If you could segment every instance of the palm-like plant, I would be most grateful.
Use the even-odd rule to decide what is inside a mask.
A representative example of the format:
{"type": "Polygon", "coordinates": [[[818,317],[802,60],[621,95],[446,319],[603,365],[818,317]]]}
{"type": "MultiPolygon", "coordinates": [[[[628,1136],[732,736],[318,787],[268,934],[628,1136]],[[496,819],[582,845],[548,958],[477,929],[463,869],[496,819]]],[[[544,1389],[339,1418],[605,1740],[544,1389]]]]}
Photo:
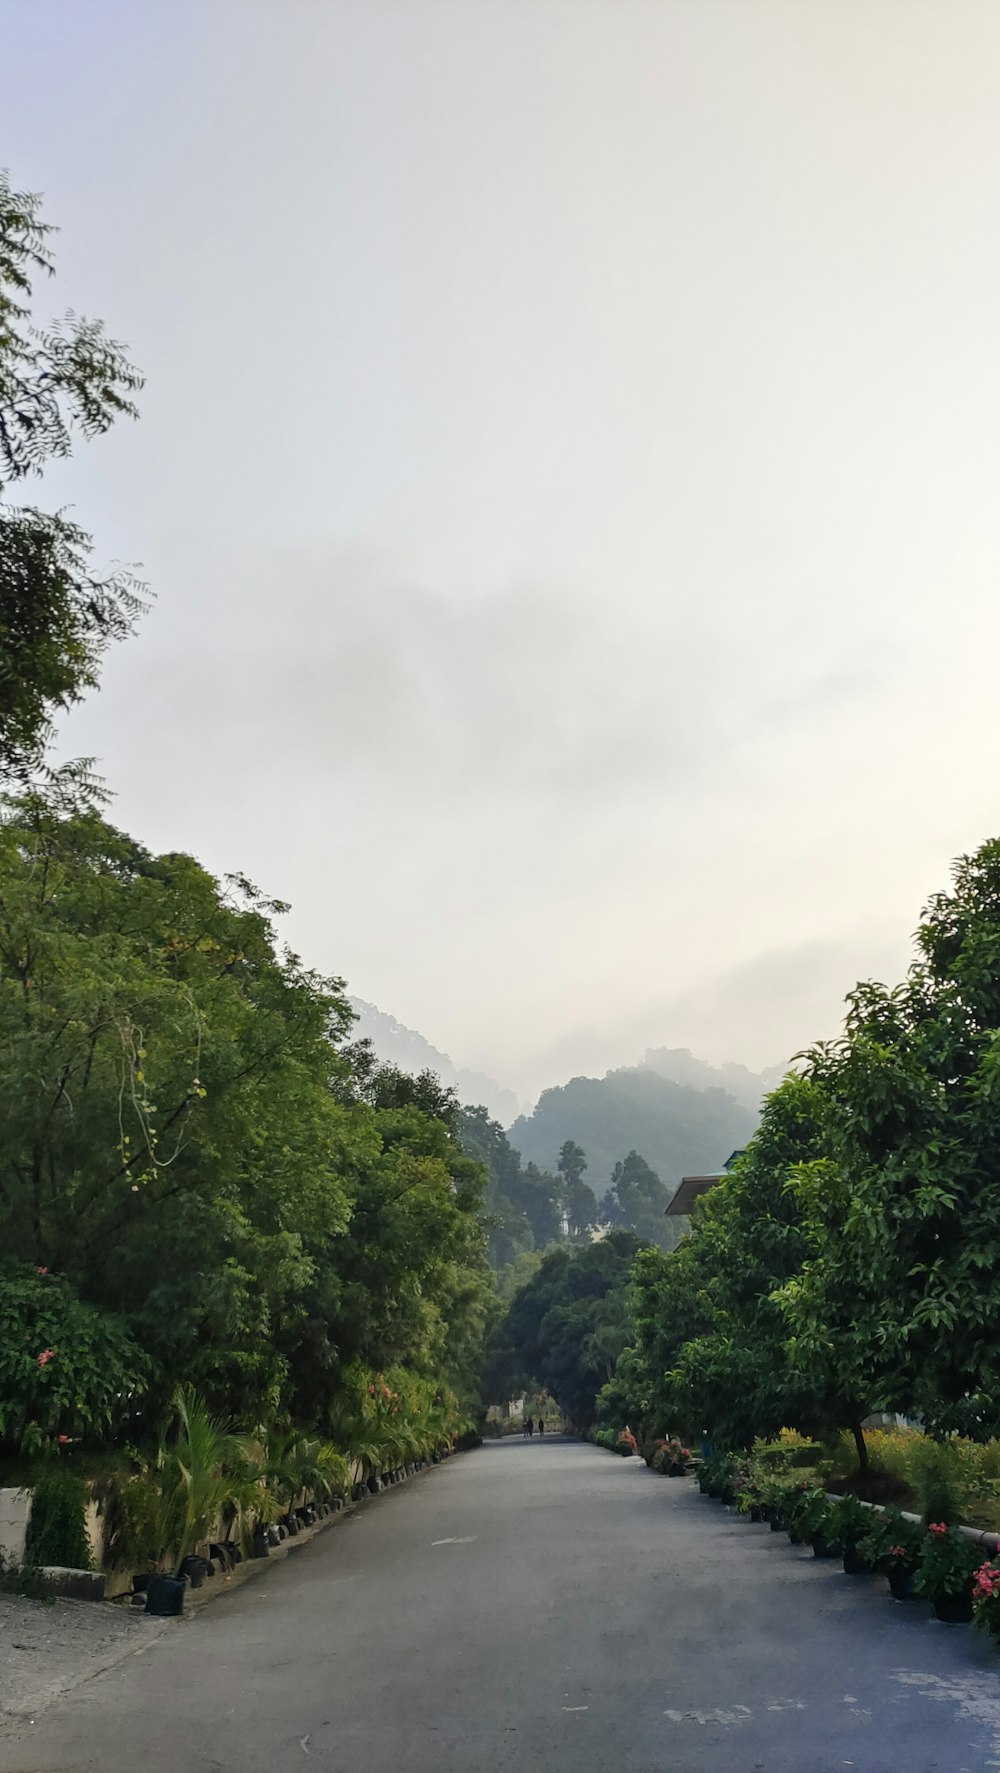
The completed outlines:
{"type": "Polygon", "coordinates": [[[156,1467],[162,1501],[162,1542],[173,1554],[176,1568],[207,1538],[221,1515],[246,1541],[256,1520],[273,1516],[272,1504],[252,1442],[245,1436],[234,1434],[190,1387],[179,1387],[172,1402],[177,1417],[177,1434],[161,1444],[156,1467]]]}
{"type": "Polygon", "coordinates": [[[346,1459],[328,1442],[291,1430],[285,1433],[272,1429],[265,1438],[263,1456],[263,1475],[269,1489],[287,1513],[291,1510],[297,1496],[303,1493],[324,1497],[346,1494],[349,1484],[349,1470],[346,1459]]]}

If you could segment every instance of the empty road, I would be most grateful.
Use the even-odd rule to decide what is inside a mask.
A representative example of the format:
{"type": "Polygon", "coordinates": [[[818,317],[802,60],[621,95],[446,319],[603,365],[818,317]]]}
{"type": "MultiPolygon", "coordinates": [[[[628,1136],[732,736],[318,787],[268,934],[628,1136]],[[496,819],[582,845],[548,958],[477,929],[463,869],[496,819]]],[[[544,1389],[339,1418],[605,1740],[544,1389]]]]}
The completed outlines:
{"type": "Polygon", "coordinates": [[[1000,1655],[970,1629],[939,1626],[922,1606],[894,1604],[874,1579],[854,1579],[701,1497],[689,1482],[657,1478],[641,1465],[571,1441],[491,1443],[384,1494],[281,1565],[163,1633],[148,1648],[59,1700],[36,1720],[0,1734],[0,1773],[496,1773],[498,1769],[544,1769],[551,1773],[879,1773],[975,1773],[1000,1767],[1000,1655]]]}

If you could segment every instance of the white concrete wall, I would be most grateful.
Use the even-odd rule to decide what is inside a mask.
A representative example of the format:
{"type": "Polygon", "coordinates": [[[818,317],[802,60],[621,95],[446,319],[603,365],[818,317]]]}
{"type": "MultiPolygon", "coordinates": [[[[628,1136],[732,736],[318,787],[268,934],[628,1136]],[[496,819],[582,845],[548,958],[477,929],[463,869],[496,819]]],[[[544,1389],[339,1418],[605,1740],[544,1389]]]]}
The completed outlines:
{"type": "Polygon", "coordinates": [[[30,1492],[22,1489],[0,1488],[0,1568],[13,1565],[18,1567],[23,1560],[27,1527],[30,1510],[30,1492]]]}

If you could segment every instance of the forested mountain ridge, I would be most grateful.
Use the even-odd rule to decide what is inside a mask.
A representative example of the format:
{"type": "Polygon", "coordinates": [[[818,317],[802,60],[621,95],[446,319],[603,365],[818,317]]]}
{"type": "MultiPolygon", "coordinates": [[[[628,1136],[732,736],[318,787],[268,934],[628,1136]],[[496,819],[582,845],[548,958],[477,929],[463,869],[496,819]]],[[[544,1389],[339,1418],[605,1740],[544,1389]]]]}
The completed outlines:
{"type": "Polygon", "coordinates": [[[356,996],[350,996],[348,1001],[356,1016],[355,1039],[368,1039],[381,1063],[393,1065],[411,1075],[432,1070],[446,1087],[454,1090],[460,1102],[468,1106],[484,1105],[492,1115],[506,1125],[518,1112],[520,1104],[516,1095],[485,1074],[456,1066],[450,1056],[433,1046],[421,1033],[406,1026],[376,1006],[356,996]]]}
{"type": "Polygon", "coordinates": [[[786,1064],[775,1064],[757,1073],[742,1064],[730,1061],[714,1066],[698,1058],[687,1048],[664,1048],[648,1048],[640,1068],[649,1070],[675,1083],[700,1090],[720,1088],[745,1107],[759,1114],[765,1096],[781,1082],[788,1069],[786,1064]]]}
{"type": "Polygon", "coordinates": [[[645,1066],[609,1072],[604,1078],[576,1077],[563,1085],[544,1091],[531,1115],[519,1117],[509,1129],[509,1140],[525,1161],[537,1164],[543,1170],[555,1169],[563,1142],[576,1140],[587,1152],[588,1182],[597,1194],[610,1185],[615,1165],[633,1150],[639,1151],[671,1191],[684,1174],[718,1171],[734,1149],[744,1147],[757,1125],[758,1115],[721,1089],[699,1089],[675,1083],[645,1066]]]}

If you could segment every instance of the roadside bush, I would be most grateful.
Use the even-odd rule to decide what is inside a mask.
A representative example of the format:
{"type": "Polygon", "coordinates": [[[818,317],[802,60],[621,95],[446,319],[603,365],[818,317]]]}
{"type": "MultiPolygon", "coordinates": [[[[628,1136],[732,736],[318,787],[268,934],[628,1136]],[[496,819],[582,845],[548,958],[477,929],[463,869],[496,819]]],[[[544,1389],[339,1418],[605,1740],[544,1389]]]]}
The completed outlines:
{"type": "Polygon", "coordinates": [[[7,1262],[0,1271],[0,1442],[31,1454],[60,1441],[94,1440],[120,1433],[133,1415],[148,1380],[149,1365],[122,1321],[113,1314],[82,1302],[67,1281],[25,1262],[7,1262]]]}
{"type": "Polygon", "coordinates": [[[933,1521],[943,1521],[950,1525],[963,1520],[969,1485],[963,1472],[961,1456],[957,1444],[951,1441],[937,1442],[925,1437],[915,1439],[910,1458],[910,1480],[916,1496],[917,1506],[925,1525],[933,1521]]]}
{"type": "Polygon", "coordinates": [[[34,1487],[25,1548],[25,1563],[30,1566],[60,1566],[83,1570],[91,1569],[92,1560],[85,1522],[86,1492],[82,1479],[60,1465],[38,1478],[34,1487]]]}
{"type": "Polygon", "coordinates": [[[165,1510],[161,1487],[147,1474],[140,1474],[127,1479],[114,1479],[103,1492],[102,1537],[103,1562],[109,1570],[148,1571],[157,1567],[164,1552],[165,1510]]]}

